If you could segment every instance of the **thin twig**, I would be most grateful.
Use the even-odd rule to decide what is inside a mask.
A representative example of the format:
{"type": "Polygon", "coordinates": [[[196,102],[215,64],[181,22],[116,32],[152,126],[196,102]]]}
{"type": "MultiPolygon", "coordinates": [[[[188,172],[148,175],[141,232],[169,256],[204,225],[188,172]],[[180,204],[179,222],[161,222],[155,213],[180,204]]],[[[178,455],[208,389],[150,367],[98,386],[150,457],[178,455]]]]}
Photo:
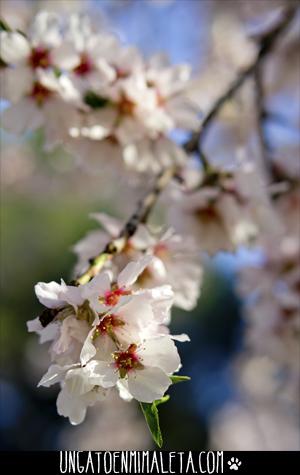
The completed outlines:
{"type": "Polygon", "coordinates": [[[270,180],[272,179],[271,162],[272,147],[267,137],[265,128],[266,126],[266,121],[268,118],[268,113],[265,107],[265,99],[263,83],[263,69],[261,64],[255,71],[253,76],[254,82],[255,104],[256,113],[257,129],[258,136],[261,153],[261,157],[270,180]]]}
{"type": "Polygon", "coordinates": [[[153,187],[138,204],[137,209],[127,222],[121,232],[118,238],[114,239],[107,244],[103,251],[99,253],[96,257],[90,260],[90,265],[87,271],[75,279],[75,285],[83,284],[87,282],[96,275],[103,266],[104,262],[116,254],[122,252],[128,241],[135,233],[140,223],[143,223],[147,221],[149,214],[154,206],[160,194],[170,181],[176,171],[176,166],[171,166],[173,167],[166,168],[158,177],[153,187]]]}
{"type": "Polygon", "coordinates": [[[184,144],[184,149],[189,153],[198,152],[201,157],[203,156],[202,147],[202,141],[211,124],[227,101],[231,99],[244,83],[260,66],[262,62],[272,50],[275,45],[277,40],[287,28],[295,16],[296,10],[296,6],[291,6],[285,9],[279,21],[269,30],[262,35],[259,40],[259,48],[255,60],[245,69],[240,72],[227,89],[214,103],[203,119],[200,129],[192,135],[190,139],[184,144]]]}
{"type": "MultiPolygon", "coordinates": [[[[295,15],[296,7],[289,7],[284,12],[279,22],[261,37],[259,50],[255,61],[247,68],[239,73],[236,78],[225,92],[218,98],[204,118],[202,122],[200,130],[194,133],[191,137],[183,146],[186,152],[190,153],[197,152],[201,160],[205,170],[209,170],[209,164],[202,150],[202,142],[204,135],[224,104],[230,99],[243,84],[248,77],[252,75],[259,66],[261,62],[272,49],[277,39],[286,29],[295,15]]],[[[163,171],[157,178],[153,187],[139,203],[136,211],[130,218],[125,225],[118,238],[114,239],[108,243],[103,251],[90,260],[88,269],[74,281],[70,284],[79,285],[88,282],[103,268],[104,264],[116,254],[121,253],[131,236],[135,233],[140,223],[146,222],[160,194],[178,171],[176,166],[171,166],[163,171]]],[[[53,320],[59,311],[54,309],[45,309],[43,313],[39,316],[42,325],[45,326],[53,320]]]]}

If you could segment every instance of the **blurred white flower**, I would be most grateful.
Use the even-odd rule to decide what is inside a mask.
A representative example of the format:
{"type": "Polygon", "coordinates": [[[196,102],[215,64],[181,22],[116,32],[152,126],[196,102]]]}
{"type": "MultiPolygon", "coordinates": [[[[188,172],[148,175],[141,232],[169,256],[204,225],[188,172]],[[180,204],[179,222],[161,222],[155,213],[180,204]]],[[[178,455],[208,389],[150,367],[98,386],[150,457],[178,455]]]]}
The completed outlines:
{"type": "MultiPolygon", "coordinates": [[[[178,235],[171,229],[164,233],[159,230],[153,230],[145,225],[140,224],[137,231],[129,241],[120,255],[114,257],[111,263],[114,270],[118,272],[124,264],[132,259],[140,258],[145,252],[153,257],[138,278],[135,287],[149,288],[166,284],[170,284],[174,292],[174,305],[189,311],[195,307],[200,293],[202,278],[202,266],[198,248],[192,237],[178,235]]],[[[102,213],[95,213],[91,215],[101,224],[103,230],[95,230],[88,233],[86,237],[79,241],[73,248],[78,257],[78,263],[76,267],[76,273],[84,270],[88,264],[89,259],[95,256],[111,238],[116,238],[122,228],[122,222],[102,213]]]]}

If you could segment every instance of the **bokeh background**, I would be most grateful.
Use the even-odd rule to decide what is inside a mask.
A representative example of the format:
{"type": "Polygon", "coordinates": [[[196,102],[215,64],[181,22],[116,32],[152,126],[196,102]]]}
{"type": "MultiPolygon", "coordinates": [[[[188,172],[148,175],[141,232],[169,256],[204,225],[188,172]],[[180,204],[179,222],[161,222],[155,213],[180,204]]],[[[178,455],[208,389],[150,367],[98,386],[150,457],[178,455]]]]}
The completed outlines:
{"type": "MultiPolygon", "coordinates": [[[[46,346],[39,346],[36,337],[27,333],[25,321],[35,317],[40,310],[33,288],[36,282],[69,278],[75,259],[70,247],[95,225],[87,216],[92,211],[106,211],[125,218],[129,215],[140,192],[139,188],[129,189],[125,177],[116,188],[113,173],[109,179],[99,171],[95,174],[78,167],[73,158],[60,150],[50,153],[44,152],[42,130],[18,139],[1,131],[1,383],[1,448],[10,450],[95,449],[152,449],[153,445],[142,416],[135,403],[128,404],[114,398],[89,410],[87,419],[81,426],[73,427],[56,413],[55,403],[57,388],[36,388],[36,384],[49,364],[46,346]]],[[[236,270],[255,256],[245,250],[240,250],[237,256],[221,255],[207,263],[203,288],[198,307],[192,312],[174,311],[173,329],[175,333],[183,331],[191,335],[192,342],[180,347],[185,373],[192,377],[191,381],[170,389],[170,402],[161,407],[161,425],[167,450],[220,448],[225,449],[260,449],[283,450],[299,448],[299,432],[288,412],[279,415],[278,408],[268,406],[268,392],[260,372],[260,360],[255,360],[245,373],[252,390],[246,402],[237,376],[239,365],[244,358],[242,305],[235,291],[236,270]]],[[[15,18],[22,24],[38,9],[88,10],[128,43],[137,45],[147,56],[157,51],[165,51],[173,63],[190,62],[195,70],[199,103],[205,108],[253,54],[253,48],[245,34],[268,13],[288,2],[271,0],[171,0],[25,1],[1,0],[1,12],[8,18],[15,18]]],[[[269,131],[270,137],[284,148],[299,147],[297,132],[294,125],[299,119],[298,62],[276,78],[280,90],[272,89],[273,110],[279,110],[291,126],[273,124],[269,131]]],[[[216,159],[225,160],[241,142],[249,142],[255,152],[255,138],[249,135],[254,112],[244,106],[248,99],[246,86],[246,96],[239,99],[237,124],[237,110],[227,107],[224,117],[227,125],[217,124],[207,139],[207,151],[216,159]]]]}

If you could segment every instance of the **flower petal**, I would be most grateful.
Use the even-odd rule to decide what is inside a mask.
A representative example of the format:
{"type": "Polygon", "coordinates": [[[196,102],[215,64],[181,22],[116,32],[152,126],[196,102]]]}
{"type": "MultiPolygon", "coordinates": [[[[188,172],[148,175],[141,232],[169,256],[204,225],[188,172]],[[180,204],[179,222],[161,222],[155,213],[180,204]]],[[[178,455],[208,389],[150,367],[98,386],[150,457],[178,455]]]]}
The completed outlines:
{"type": "Polygon", "coordinates": [[[148,339],[144,344],[142,349],[140,350],[139,354],[141,358],[141,362],[146,366],[153,366],[158,367],[165,371],[168,374],[172,374],[179,369],[180,365],[180,359],[177,348],[172,340],[169,335],[167,335],[154,338],[148,339]]]}
{"type": "Polygon", "coordinates": [[[57,410],[59,415],[66,417],[68,417],[72,425],[76,425],[80,424],[84,420],[86,413],[87,405],[84,400],[75,397],[69,393],[65,386],[60,392],[57,399],[57,410]]]}
{"type": "Polygon", "coordinates": [[[0,44],[1,46],[0,51],[1,59],[5,62],[11,65],[16,65],[21,63],[25,61],[29,56],[31,52],[31,49],[27,39],[26,40],[25,36],[17,32],[13,32],[1,31],[0,36],[0,44]]]}
{"type": "Polygon", "coordinates": [[[132,285],[137,279],[138,277],[149,264],[151,262],[152,258],[151,256],[147,255],[146,255],[138,261],[130,262],[122,271],[119,275],[118,279],[118,283],[119,287],[128,287],[132,285]]]}
{"type": "Polygon", "coordinates": [[[52,281],[48,283],[40,282],[35,285],[35,292],[37,297],[41,304],[49,308],[59,308],[65,306],[66,300],[60,296],[62,295],[65,284],[59,284],[54,281],[52,281]]]}
{"type": "Polygon", "coordinates": [[[71,368],[73,368],[77,366],[75,365],[70,365],[62,366],[55,364],[50,366],[48,370],[38,383],[38,387],[43,386],[48,387],[58,382],[62,381],[66,372],[71,368]]]}
{"type": "Polygon", "coordinates": [[[150,403],[157,399],[159,399],[163,396],[170,385],[171,381],[164,371],[159,368],[155,367],[146,368],[128,374],[128,388],[130,393],[133,397],[139,401],[144,402],[150,403]]]}

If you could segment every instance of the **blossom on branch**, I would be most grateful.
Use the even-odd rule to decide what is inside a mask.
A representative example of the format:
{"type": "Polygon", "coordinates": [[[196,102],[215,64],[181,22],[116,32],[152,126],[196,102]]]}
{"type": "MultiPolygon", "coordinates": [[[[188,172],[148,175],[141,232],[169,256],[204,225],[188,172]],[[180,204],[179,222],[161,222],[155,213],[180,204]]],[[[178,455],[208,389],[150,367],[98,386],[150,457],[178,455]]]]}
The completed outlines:
{"type": "Polygon", "coordinates": [[[144,289],[138,286],[139,277],[150,263],[152,259],[148,254],[138,260],[130,262],[114,279],[112,272],[107,270],[100,273],[89,282],[78,286],[54,283],[40,283],[36,285],[36,294],[41,303],[56,312],[55,319],[43,330],[38,319],[28,322],[28,331],[35,331],[41,335],[41,342],[51,341],[50,354],[53,363],[39,384],[47,387],[58,382],[62,385],[57,401],[58,413],[69,418],[73,424],[78,424],[84,419],[87,407],[104,398],[108,389],[116,386],[122,397],[128,400],[133,398],[139,401],[149,403],[162,397],[172,382],[170,378],[181,366],[178,352],[173,340],[188,341],[187,335],[171,336],[167,327],[170,320],[170,311],[174,297],[171,287],[167,285],[144,289]]]}

